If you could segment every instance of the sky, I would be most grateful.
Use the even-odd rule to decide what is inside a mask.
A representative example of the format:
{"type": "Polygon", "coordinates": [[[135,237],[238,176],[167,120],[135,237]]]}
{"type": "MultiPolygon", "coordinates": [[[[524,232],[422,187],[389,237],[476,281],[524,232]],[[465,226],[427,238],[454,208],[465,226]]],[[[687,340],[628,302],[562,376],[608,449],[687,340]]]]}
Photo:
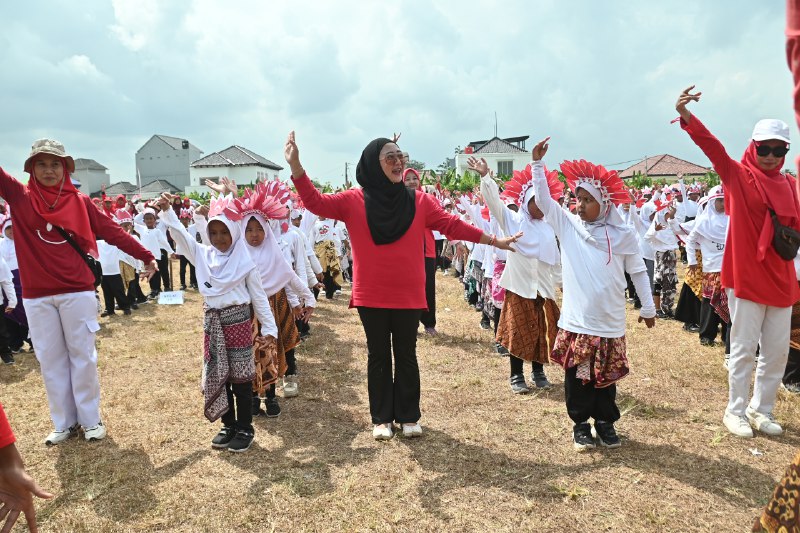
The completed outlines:
{"type": "Polygon", "coordinates": [[[0,73],[0,166],[19,178],[32,141],[43,136],[60,140],[73,157],[92,158],[109,168],[112,181],[135,181],[135,153],[154,133],[185,138],[208,154],[237,143],[285,167],[283,147],[288,132],[295,129],[302,163],[312,178],[340,185],[348,162],[351,180],[362,149],[371,139],[402,132],[399,144],[413,158],[434,169],[459,146],[494,136],[496,112],[499,137],[530,135],[529,150],[534,141],[551,135],[550,164],[577,157],[621,169],[646,156],[667,153],[708,167],[708,160],[671,119],[678,116],[673,106],[681,90],[694,83],[703,93],[702,101],[690,107],[738,160],[759,118],[779,118],[792,124],[792,138],[800,138],[792,114],[791,79],[785,60],[785,7],[782,1],[710,0],[701,2],[594,0],[517,0],[485,1],[403,0],[391,3],[365,0],[314,1],[113,0],[0,2],[0,73]]]}

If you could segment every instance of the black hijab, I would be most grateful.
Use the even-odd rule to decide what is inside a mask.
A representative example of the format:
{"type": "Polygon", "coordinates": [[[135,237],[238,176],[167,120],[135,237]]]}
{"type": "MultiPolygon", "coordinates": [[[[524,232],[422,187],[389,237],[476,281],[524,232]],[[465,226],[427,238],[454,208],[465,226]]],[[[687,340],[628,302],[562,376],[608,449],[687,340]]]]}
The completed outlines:
{"type": "Polygon", "coordinates": [[[356,179],[363,189],[364,195],[367,222],[373,241],[378,245],[391,243],[399,239],[408,230],[415,216],[415,191],[407,189],[403,183],[392,183],[383,171],[379,158],[380,151],[386,144],[393,142],[385,138],[379,138],[370,142],[363,151],[356,169],[356,179]]]}

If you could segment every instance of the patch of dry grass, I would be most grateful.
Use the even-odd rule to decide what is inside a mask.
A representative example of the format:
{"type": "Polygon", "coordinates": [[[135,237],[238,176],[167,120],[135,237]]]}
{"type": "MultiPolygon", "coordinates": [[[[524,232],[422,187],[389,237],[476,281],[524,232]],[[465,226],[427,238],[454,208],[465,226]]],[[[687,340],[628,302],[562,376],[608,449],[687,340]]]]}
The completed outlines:
{"type": "Polygon", "coordinates": [[[787,430],[785,437],[738,440],[726,434],[720,422],[728,391],[721,348],[705,348],[675,322],[664,322],[648,332],[629,312],[628,343],[632,372],[619,387],[619,403],[625,415],[617,426],[624,440],[621,449],[577,455],[571,448],[571,426],[563,402],[563,372],[555,366],[547,369],[554,389],[526,396],[512,396],[508,386],[508,361],[490,351],[491,334],[478,328],[479,314],[465,306],[457,280],[438,275],[439,338],[420,338],[418,348],[422,377],[423,439],[380,442],[371,439],[366,388],[364,336],[355,311],[347,309],[347,294],[321,304],[313,319],[313,336],[299,349],[300,397],[283,401],[281,418],[256,420],[256,443],[246,455],[214,451],[208,446],[219,426],[203,419],[199,382],[201,351],[201,298],[189,291],[184,307],[144,306],[130,318],[103,319],[98,339],[104,415],[110,437],[92,445],[76,439],[50,449],[40,442],[51,429],[45,396],[35,357],[21,353],[16,366],[0,368],[2,395],[31,474],[58,497],[38,504],[42,531],[514,531],[743,531],[748,528],[798,447],[798,399],[781,394],[775,414],[787,430]],[[753,457],[748,448],[756,448],[765,454],[753,457]]]}

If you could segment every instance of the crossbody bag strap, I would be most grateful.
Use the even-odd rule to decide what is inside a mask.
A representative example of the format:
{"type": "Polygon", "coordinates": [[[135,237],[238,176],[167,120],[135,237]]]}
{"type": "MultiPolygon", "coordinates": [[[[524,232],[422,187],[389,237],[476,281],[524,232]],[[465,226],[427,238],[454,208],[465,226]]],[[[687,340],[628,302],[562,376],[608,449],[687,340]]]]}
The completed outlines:
{"type": "Polygon", "coordinates": [[[58,226],[54,226],[55,228],[72,248],[79,254],[84,261],[88,263],[87,259],[87,255],[62,227],[58,226]]]}

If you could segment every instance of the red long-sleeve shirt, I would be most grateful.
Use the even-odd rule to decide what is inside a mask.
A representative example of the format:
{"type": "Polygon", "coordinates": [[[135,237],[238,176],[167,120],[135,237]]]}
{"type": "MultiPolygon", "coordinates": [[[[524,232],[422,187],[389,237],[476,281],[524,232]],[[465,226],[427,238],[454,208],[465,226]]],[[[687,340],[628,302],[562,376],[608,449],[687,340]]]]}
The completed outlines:
{"type": "MultiPolygon", "coordinates": [[[[800,128],[800,0],[788,0],[787,3],[787,60],[791,71],[793,75],[794,85],[793,95],[795,115],[798,126],[800,128]]],[[[795,161],[797,169],[800,169],[800,156],[798,156],[795,161]]]]}
{"type": "Polygon", "coordinates": [[[15,441],[15,437],[5,414],[2,404],[0,404],[0,449],[14,443],[15,441]]]}
{"type": "Polygon", "coordinates": [[[371,236],[367,222],[363,190],[352,189],[336,194],[321,194],[305,174],[293,181],[305,207],[316,215],[345,222],[350,236],[353,262],[353,285],[350,306],[401,309],[426,309],[424,257],[424,244],[426,228],[435,229],[456,239],[478,242],[482,235],[482,231],[445,212],[429,194],[416,194],[416,213],[411,225],[402,237],[390,244],[376,245],[371,236]]]}
{"type": "MultiPolygon", "coordinates": [[[[778,307],[791,307],[800,297],[793,261],[786,261],[779,256],[772,246],[768,247],[763,261],[756,260],[759,237],[765,219],[767,208],[752,176],[741,163],[732,159],[718,139],[692,114],[688,123],[681,120],[681,125],[710,160],[724,185],[726,209],[730,215],[729,228],[723,258],[721,281],[723,287],[732,288],[737,297],[766,305],[778,307]]],[[[784,225],[790,221],[780,220],[784,225]]]]}
{"type": "MultiPolygon", "coordinates": [[[[83,259],[46,220],[37,214],[33,208],[27,187],[0,168],[0,194],[11,207],[16,249],[19,267],[23,298],[37,298],[61,294],[94,290],[94,276],[83,259]]],[[[91,227],[95,235],[132,256],[147,263],[154,259],[153,255],[116,223],[96,209],[87,196],[81,195],[87,210],[91,227]]]]}

